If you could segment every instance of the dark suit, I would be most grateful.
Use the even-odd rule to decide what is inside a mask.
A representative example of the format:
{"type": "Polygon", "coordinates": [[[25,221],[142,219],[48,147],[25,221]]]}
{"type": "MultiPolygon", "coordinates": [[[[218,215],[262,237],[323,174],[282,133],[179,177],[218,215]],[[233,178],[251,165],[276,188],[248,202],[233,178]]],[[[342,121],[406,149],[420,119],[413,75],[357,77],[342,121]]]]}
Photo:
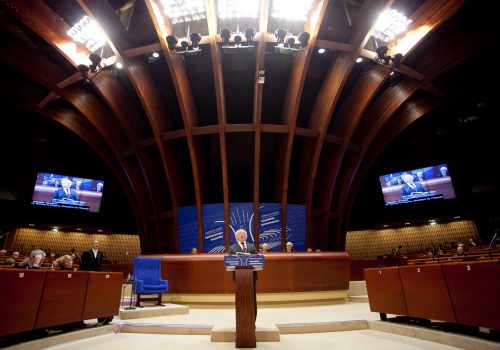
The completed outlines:
{"type": "Polygon", "coordinates": [[[102,263],[104,259],[104,254],[100,251],[97,252],[97,256],[95,257],[93,252],[94,251],[90,250],[82,253],[81,259],[80,268],[83,271],[99,271],[102,263]]]}
{"type": "Polygon", "coordinates": [[[60,188],[54,192],[53,195],[52,199],[54,200],[67,199],[75,200],[75,201],[79,200],[78,197],[76,190],[72,189],[70,189],[70,193],[69,197],[68,195],[64,190],[63,188],[60,188]]]}
{"type": "MultiPolygon", "coordinates": [[[[244,251],[238,243],[235,243],[229,247],[228,252],[229,255],[233,255],[239,252],[243,253],[244,251]]],[[[246,243],[247,249],[246,253],[255,254],[257,254],[254,244],[247,242],[246,243]]]]}
{"type": "Polygon", "coordinates": [[[411,193],[420,192],[427,192],[427,190],[421,183],[417,182],[415,182],[415,188],[410,187],[409,185],[405,183],[402,187],[401,190],[401,196],[407,196],[413,194],[411,193]]]}

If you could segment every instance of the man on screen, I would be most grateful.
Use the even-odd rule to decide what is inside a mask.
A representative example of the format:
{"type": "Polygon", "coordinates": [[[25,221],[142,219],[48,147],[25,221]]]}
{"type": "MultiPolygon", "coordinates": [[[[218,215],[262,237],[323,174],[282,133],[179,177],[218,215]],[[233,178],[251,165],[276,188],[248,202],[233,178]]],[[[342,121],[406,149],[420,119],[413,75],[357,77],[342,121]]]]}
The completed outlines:
{"type": "Polygon", "coordinates": [[[77,191],[71,188],[72,184],[72,182],[69,178],[65,177],[60,180],[61,186],[59,189],[54,192],[53,196],[53,200],[69,199],[72,200],[78,201],[78,196],[77,191]]]}
{"type": "Polygon", "coordinates": [[[415,182],[414,179],[413,175],[409,173],[404,173],[401,175],[401,179],[405,182],[404,183],[401,189],[401,197],[412,195],[412,194],[422,192],[427,192],[427,190],[424,185],[419,182],[415,182]]]}
{"type": "Polygon", "coordinates": [[[250,243],[247,242],[247,231],[243,229],[238,229],[235,233],[235,237],[237,241],[238,242],[234,244],[229,247],[228,254],[233,255],[239,252],[242,253],[248,253],[255,254],[257,253],[254,244],[250,243]]]}

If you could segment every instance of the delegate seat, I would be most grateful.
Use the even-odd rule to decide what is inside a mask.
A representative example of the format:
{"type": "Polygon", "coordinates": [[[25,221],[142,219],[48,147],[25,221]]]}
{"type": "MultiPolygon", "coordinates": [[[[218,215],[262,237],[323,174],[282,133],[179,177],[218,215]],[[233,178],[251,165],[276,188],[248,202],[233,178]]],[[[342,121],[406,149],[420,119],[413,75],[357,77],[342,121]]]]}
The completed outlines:
{"type": "Polygon", "coordinates": [[[0,279],[1,283],[0,292],[0,336],[5,336],[30,330],[34,327],[47,273],[46,271],[36,270],[6,269],[0,270],[0,279]]]}
{"type": "Polygon", "coordinates": [[[416,266],[400,267],[399,270],[407,308],[408,316],[427,319],[452,322],[456,322],[456,319],[449,295],[447,287],[440,264],[428,264],[428,265],[416,266]]]}
{"type": "Polygon", "coordinates": [[[442,267],[444,276],[449,289],[450,294],[453,305],[456,312],[457,322],[461,324],[486,327],[491,329],[500,330],[500,262],[495,260],[491,261],[482,261],[455,263],[444,264],[442,267]]]}
{"type": "Polygon", "coordinates": [[[134,283],[133,281],[134,291],[137,295],[137,300],[136,305],[140,306],[141,301],[152,300],[156,300],[157,304],[161,304],[161,295],[168,291],[168,281],[161,279],[161,260],[157,258],[142,258],[138,257],[134,259],[134,283]],[[141,295],[151,295],[153,294],[157,294],[157,298],[153,299],[149,298],[149,299],[141,298],[141,295]]]}
{"type": "Polygon", "coordinates": [[[386,314],[407,315],[407,310],[398,267],[388,267],[384,268],[368,268],[364,270],[365,278],[369,301],[371,311],[386,314]]]}
{"type": "Polygon", "coordinates": [[[48,271],[39,309],[35,328],[43,328],[52,326],[61,325],[77,322],[82,320],[82,312],[83,312],[89,274],[88,272],[48,271]]]}
{"type": "Polygon", "coordinates": [[[119,310],[121,297],[123,276],[122,272],[89,272],[87,292],[85,299],[85,303],[82,318],[84,320],[99,318],[111,317],[118,314],[119,310]]]}

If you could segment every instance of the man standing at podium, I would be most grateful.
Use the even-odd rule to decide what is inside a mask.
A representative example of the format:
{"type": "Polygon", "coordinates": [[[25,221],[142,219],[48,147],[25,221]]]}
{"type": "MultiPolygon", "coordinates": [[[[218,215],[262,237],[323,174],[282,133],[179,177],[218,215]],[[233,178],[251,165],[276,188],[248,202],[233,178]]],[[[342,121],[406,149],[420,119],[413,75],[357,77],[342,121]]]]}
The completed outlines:
{"type": "Polygon", "coordinates": [[[256,254],[257,252],[253,243],[248,243],[247,240],[247,231],[243,229],[238,229],[235,233],[235,237],[237,241],[237,242],[229,247],[228,254],[233,255],[237,253],[245,253],[256,254]]]}

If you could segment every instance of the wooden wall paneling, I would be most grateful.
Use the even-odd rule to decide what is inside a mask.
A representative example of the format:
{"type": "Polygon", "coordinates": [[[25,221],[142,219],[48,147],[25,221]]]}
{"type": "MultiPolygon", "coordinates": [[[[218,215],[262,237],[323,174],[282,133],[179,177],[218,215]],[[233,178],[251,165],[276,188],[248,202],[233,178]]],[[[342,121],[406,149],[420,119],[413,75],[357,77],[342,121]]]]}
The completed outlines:
{"type": "Polygon", "coordinates": [[[314,49],[315,50],[318,33],[323,20],[330,0],[315,0],[310,15],[305,24],[304,30],[310,34],[310,40],[304,50],[297,54],[293,63],[283,109],[283,119],[287,126],[288,130],[288,135],[285,150],[283,154],[282,170],[281,183],[280,189],[282,194],[281,201],[281,227],[282,249],[285,249],[286,237],[288,190],[290,168],[296,124],[302,93],[314,49]]]}
{"type": "MultiPolygon", "coordinates": [[[[207,19],[209,31],[209,42],[211,55],[212,69],[216,99],[218,121],[219,141],[222,172],[223,206],[224,204],[224,235],[226,247],[230,246],[230,230],[229,226],[230,222],[229,218],[230,212],[229,194],[228,173],[228,166],[226,142],[225,130],[226,124],[226,103],[224,87],[224,79],[222,69],[221,49],[219,46],[217,38],[217,20],[215,0],[205,0],[205,4],[207,12],[207,19]]],[[[203,252],[203,241],[202,236],[198,244],[203,252]]]]}
{"type": "Polygon", "coordinates": [[[202,199],[203,195],[201,186],[200,173],[198,165],[198,153],[193,138],[193,128],[198,125],[197,113],[184,61],[182,56],[171,51],[168,47],[166,41],[166,35],[173,33],[172,24],[162,16],[157,10],[156,4],[153,4],[151,0],[145,0],[148,11],[161,45],[163,53],[167,62],[174,86],[179,104],[184,125],[191,163],[195,193],[195,200],[197,209],[198,225],[198,242],[200,251],[203,251],[203,226],[202,199]]]}

